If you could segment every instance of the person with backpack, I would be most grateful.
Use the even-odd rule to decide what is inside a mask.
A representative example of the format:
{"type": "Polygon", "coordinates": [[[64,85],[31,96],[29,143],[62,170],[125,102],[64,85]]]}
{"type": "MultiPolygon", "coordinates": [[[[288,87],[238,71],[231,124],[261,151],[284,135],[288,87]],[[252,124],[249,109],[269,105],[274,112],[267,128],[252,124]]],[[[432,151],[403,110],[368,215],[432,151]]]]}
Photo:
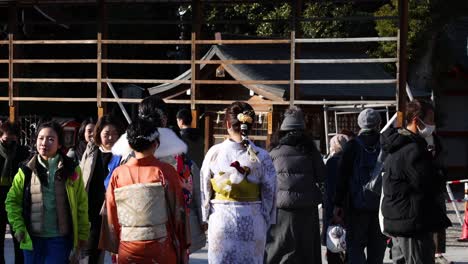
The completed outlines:
{"type": "MultiPolygon", "coordinates": [[[[434,120],[434,108],[431,103],[421,100],[415,100],[407,104],[405,115],[406,123],[406,128],[389,130],[382,135],[383,150],[390,154],[385,161],[385,167],[382,181],[383,189],[383,195],[381,205],[383,231],[392,237],[393,246],[392,250],[393,264],[413,264],[422,263],[427,264],[436,263],[434,258],[436,251],[432,234],[444,230],[452,224],[444,211],[445,204],[440,200],[445,182],[444,176],[440,171],[441,167],[438,163],[438,157],[439,147],[430,140],[435,129],[434,120]]],[[[441,258],[436,261],[441,264],[441,258]]]]}
{"type": "Polygon", "coordinates": [[[386,246],[386,237],[381,233],[378,216],[380,196],[364,187],[371,181],[380,151],[380,136],[379,131],[381,120],[380,114],[373,109],[368,108],[363,110],[358,117],[358,124],[361,129],[357,136],[346,144],[338,168],[338,177],[335,198],[334,221],[338,223],[343,223],[347,232],[346,238],[348,259],[348,264],[377,263],[383,263],[386,246]]]}

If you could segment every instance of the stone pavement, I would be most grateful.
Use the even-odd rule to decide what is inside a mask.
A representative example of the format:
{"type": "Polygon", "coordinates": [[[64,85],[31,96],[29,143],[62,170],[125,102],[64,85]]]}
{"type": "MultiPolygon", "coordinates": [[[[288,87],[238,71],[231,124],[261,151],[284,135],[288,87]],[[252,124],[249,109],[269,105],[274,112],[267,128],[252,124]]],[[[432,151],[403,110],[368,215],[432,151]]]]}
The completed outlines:
{"type": "MultiPolygon", "coordinates": [[[[461,231],[461,227],[456,218],[454,211],[449,210],[448,215],[452,221],[453,224],[454,225],[447,230],[447,251],[445,255],[447,258],[457,264],[468,264],[468,242],[461,243],[456,240],[460,235],[461,231]]],[[[205,248],[201,250],[192,254],[190,258],[190,264],[207,264],[207,249],[205,248]]],[[[13,245],[11,236],[7,233],[5,244],[5,250],[6,264],[13,264],[13,245]]],[[[391,261],[388,257],[388,251],[387,251],[384,263],[391,263],[391,261]]],[[[106,257],[106,264],[110,264],[110,258],[106,257]]],[[[322,246],[322,252],[325,252],[325,248],[322,246]]],[[[459,208],[464,207],[460,203],[459,208]]],[[[323,257],[323,263],[326,263],[326,261],[323,257]]]]}

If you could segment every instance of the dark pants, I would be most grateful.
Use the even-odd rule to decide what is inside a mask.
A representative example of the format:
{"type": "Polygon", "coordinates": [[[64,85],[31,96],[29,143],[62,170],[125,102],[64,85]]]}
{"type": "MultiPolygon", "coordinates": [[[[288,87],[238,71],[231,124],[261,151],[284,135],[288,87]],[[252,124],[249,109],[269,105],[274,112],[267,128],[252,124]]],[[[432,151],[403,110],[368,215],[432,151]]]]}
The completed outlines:
{"type": "MultiPolygon", "coordinates": [[[[435,253],[445,253],[446,249],[446,229],[441,229],[443,230],[439,230],[439,232],[433,234],[433,239],[435,246],[435,253]]],[[[441,194],[437,200],[439,205],[444,211],[445,214],[446,212],[445,194],[441,194]]]]}
{"type": "MultiPolygon", "coordinates": [[[[6,225],[10,223],[8,223],[7,214],[5,208],[5,204],[6,196],[10,188],[9,186],[0,186],[0,264],[5,264],[4,252],[5,240],[6,225]]],[[[13,240],[15,256],[15,264],[22,264],[23,262],[23,254],[19,247],[19,244],[13,236],[12,240],[13,240]]],[[[10,226],[10,231],[11,229],[11,224],[10,226]]]]}
{"type": "Polygon", "coordinates": [[[24,250],[24,256],[25,264],[64,264],[69,262],[69,258],[73,245],[72,239],[69,237],[56,237],[50,238],[32,237],[33,245],[35,250],[24,250]]]}
{"type": "Polygon", "coordinates": [[[89,257],[89,264],[99,264],[103,263],[104,257],[104,253],[103,251],[99,249],[99,243],[101,231],[102,218],[100,217],[99,217],[91,221],[91,225],[89,238],[88,241],[87,248],[82,251],[83,255],[89,257]]]}
{"type": "Polygon", "coordinates": [[[393,242],[392,253],[393,264],[434,264],[435,262],[434,256],[435,254],[433,237],[433,233],[426,233],[409,238],[403,237],[396,237],[392,239],[393,242]]]}
{"type": "Polygon", "coordinates": [[[386,237],[381,232],[378,219],[378,212],[368,212],[353,210],[348,213],[347,222],[348,220],[346,237],[348,261],[349,264],[382,264],[384,258],[386,247],[386,237]],[[365,249],[367,249],[367,257],[366,259],[365,249]]]}
{"type": "Polygon", "coordinates": [[[343,264],[347,263],[346,259],[346,255],[344,252],[340,253],[334,253],[330,251],[327,248],[326,255],[327,263],[330,264],[343,264]]]}
{"type": "Polygon", "coordinates": [[[434,234],[433,235],[433,239],[435,246],[435,253],[445,253],[446,251],[446,230],[444,229],[434,234]]]}
{"type": "Polygon", "coordinates": [[[308,263],[321,264],[321,252],[320,233],[318,211],[316,207],[298,210],[290,210],[278,209],[277,214],[277,220],[276,224],[271,226],[268,232],[265,257],[265,263],[271,264],[292,263],[308,263]]]}

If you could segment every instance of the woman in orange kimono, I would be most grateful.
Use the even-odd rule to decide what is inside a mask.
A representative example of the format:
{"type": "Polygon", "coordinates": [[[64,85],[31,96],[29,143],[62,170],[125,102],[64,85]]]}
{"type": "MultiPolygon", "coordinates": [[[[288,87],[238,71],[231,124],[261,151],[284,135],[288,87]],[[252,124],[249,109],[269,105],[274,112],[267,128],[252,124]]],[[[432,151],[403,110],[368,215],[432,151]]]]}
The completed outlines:
{"type": "Polygon", "coordinates": [[[183,218],[185,213],[184,200],[182,190],[177,173],[171,165],[162,162],[154,157],[154,153],[159,144],[159,133],[157,129],[145,120],[138,119],[127,128],[127,136],[130,147],[134,150],[135,157],[130,159],[126,164],[119,167],[113,172],[106,195],[106,200],[108,216],[108,222],[114,237],[116,248],[114,253],[118,253],[118,263],[183,263],[188,246],[183,218]]]}

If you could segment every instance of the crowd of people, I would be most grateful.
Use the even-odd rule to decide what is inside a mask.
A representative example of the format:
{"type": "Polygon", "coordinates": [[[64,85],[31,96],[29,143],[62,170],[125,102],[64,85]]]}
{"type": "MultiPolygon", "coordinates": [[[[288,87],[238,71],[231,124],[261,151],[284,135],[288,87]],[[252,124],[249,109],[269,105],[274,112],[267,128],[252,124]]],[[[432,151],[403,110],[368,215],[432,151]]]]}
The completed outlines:
{"type": "Polygon", "coordinates": [[[188,263],[189,255],[207,245],[209,263],[322,263],[321,244],[326,245],[330,228],[338,226],[346,231],[344,250],[327,249],[327,263],[374,264],[383,263],[386,248],[391,247],[391,256],[394,264],[449,263],[442,254],[445,249],[445,229],[451,224],[446,215],[443,190],[446,174],[440,141],[434,133],[434,107],[427,101],[415,100],[407,105],[405,127],[391,128],[380,134],[381,116],[374,109],[364,109],[358,116],[359,133],[345,132],[335,135],[330,141],[329,155],[322,157],[312,137],[308,135],[306,121],[300,107],[291,107],[285,111],[281,125],[273,136],[267,151],[248,138],[256,119],[253,107],[243,102],[234,102],[225,109],[225,126],[228,137],[221,143],[212,146],[205,156],[203,137],[197,129],[191,128],[192,112],[182,108],[175,117],[180,130],[179,135],[167,126],[169,118],[165,102],[157,96],[151,96],[140,102],[138,115],[124,132],[122,124],[112,116],[103,116],[96,122],[92,119],[85,120],[79,131],[79,140],[75,148],[64,154],[63,128],[53,120],[39,125],[33,153],[17,144],[20,134],[19,125],[7,121],[0,124],[0,222],[0,263],[4,261],[3,248],[7,222],[14,237],[15,263],[104,263],[105,252],[111,252],[114,263],[188,263]],[[323,204],[323,223],[320,231],[319,204],[323,204]]]}

